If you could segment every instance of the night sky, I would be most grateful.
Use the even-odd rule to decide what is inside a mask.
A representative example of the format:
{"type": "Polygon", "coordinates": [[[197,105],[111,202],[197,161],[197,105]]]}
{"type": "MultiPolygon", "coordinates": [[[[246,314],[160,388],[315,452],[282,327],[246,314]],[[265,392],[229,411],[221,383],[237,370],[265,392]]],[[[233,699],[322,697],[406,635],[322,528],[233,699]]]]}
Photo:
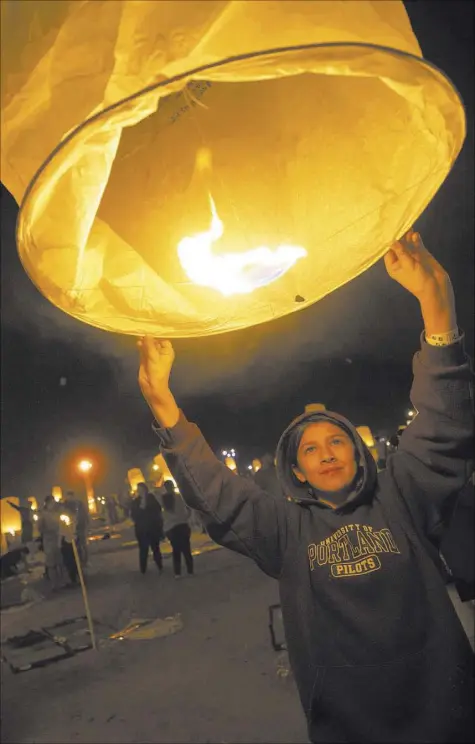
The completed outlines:
{"type": "MultiPolygon", "coordinates": [[[[382,260],[373,268],[309,309],[263,326],[216,337],[173,342],[178,355],[171,384],[181,407],[200,425],[213,448],[234,447],[244,462],[274,448],[281,430],[308,402],[321,402],[347,416],[357,425],[368,424],[376,435],[394,433],[409,407],[412,356],[418,347],[422,324],[416,300],[387,277],[382,260]]],[[[78,454],[101,453],[101,489],[115,489],[123,481],[128,467],[143,466],[159,449],[151,428],[151,416],[137,386],[137,357],[134,339],[105,333],[66,316],[44,299],[27,277],[17,256],[14,236],[17,205],[2,186],[1,213],[2,365],[1,496],[44,496],[54,484],[78,486],[71,464],[78,454]]],[[[462,95],[467,111],[468,133],[464,148],[449,178],[416,225],[428,247],[449,272],[454,286],[460,326],[465,330],[467,351],[473,356],[474,276],[474,200],[473,119],[474,60],[473,47],[474,3],[462,0],[420,0],[406,4],[425,57],[447,73],[462,95]]]]}

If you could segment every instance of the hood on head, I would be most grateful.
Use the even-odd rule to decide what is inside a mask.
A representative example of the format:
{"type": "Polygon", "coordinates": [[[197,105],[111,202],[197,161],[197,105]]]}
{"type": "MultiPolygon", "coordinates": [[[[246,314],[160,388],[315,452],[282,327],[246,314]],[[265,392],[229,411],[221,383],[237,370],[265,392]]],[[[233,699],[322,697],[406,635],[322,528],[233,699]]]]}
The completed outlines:
{"type": "Polygon", "coordinates": [[[309,424],[324,421],[332,423],[343,429],[351,438],[355,446],[355,453],[358,463],[358,470],[353,487],[350,491],[345,501],[338,509],[370,501],[372,497],[377,478],[377,468],[373,457],[354,426],[344,417],[337,413],[326,411],[319,412],[307,412],[295,418],[283,433],[279,441],[276,453],[278,478],[283,488],[285,495],[303,504],[312,504],[319,503],[319,492],[307,483],[300,483],[292,471],[292,464],[289,452],[289,442],[291,434],[296,427],[301,424],[309,424]]]}

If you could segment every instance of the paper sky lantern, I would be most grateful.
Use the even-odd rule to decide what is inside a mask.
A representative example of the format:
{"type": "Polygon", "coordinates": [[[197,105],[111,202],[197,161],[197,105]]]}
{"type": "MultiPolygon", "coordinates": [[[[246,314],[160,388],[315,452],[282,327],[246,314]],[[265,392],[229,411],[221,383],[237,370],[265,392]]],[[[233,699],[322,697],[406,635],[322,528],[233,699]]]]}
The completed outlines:
{"type": "Polygon", "coordinates": [[[60,502],[63,498],[63,494],[61,486],[54,486],[52,489],[51,493],[53,497],[56,502],[60,502]]]}
{"type": "Polygon", "coordinates": [[[324,404],[320,403],[310,403],[305,406],[305,412],[306,414],[313,413],[317,413],[322,411],[326,411],[326,407],[324,404]]]}
{"type": "Polygon", "coordinates": [[[146,480],[140,468],[133,468],[128,470],[127,474],[128,480],[131,490],[135,493],[137,490],[137,486],[139,483],[146,482],[146,480]]]}
{"type": "Polygon", "coordinates": [[[170,471],[168,466],[163,456],[159,452],[153,459],[154,466],[155,466],[159,469],[153,474],[155,478],[163,476],[164,480],[171,480],[176,486],[176,482],[170,471]]]}
{"type": "Polygon", "coordinates": [[[232,471],[237,472],[237,465],[235,459],[231,456],[226,456],[224,460],[225,465],[232,471]]]}
{"type": "Polygon", "coordinates": [[[361,438],[370,451],[376,462],[378,459],[378,452],[375,440],[370,428],[367,426],[357,426],[356,429],[361,438]]]}
{"type": "Polygon", "coordinates": [[[12,535],[17,532],[21,532],[21,514],[7,502],[10,501],[18,506],[20,505],[19,497],[12,497],[8,499],[0,499],[1,533],[7,534],[7,533],[12,535]]]}
{"type": "Polygon", "coordinates": [[[94,326],[121,333],[181,337],[209,335],[253,326],[307,307],[366,270],[413,224],[442,184],[461,149],[465,134],[464,110],[457,91],[443,73],[423,58],[402,3],[397,0],[200,2],[88,0],[56,0],[47,2],[4,0],[2,8],[2,181],[21,205],[17,233],[19,256],[32,281],[51,302],[71,315],[94,326]]]}
{"type": "Polygon", "coordinates": [[[262,463],[260,459],[256,458],[252,460],[251,467],[253,473],[257,473],[262,467],[262,463]]]}

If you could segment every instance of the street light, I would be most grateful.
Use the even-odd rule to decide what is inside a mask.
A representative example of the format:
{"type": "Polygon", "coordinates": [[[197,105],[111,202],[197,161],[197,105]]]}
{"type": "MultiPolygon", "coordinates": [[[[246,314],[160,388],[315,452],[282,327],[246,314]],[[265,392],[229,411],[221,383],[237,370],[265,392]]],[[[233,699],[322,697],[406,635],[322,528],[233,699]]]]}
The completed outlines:
{"type": "Polygon", "coordinates": [[[413,410],[409,410],[407,415],[411,418],[415,415],[415,412],[413,410]]]}
{"type": "Polygon", "coordinates": [[[78,465],[79,470],[84,473],[89,473],[92,468],[92,463],[88,460],[81,460],[78,465]]]}

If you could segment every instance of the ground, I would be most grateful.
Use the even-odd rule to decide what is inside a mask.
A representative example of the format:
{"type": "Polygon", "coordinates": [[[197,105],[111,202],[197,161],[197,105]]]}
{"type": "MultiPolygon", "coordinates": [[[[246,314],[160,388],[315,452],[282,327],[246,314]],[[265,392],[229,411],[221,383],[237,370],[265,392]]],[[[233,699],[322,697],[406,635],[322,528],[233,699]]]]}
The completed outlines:
{"type": "MultiPolygon", "coordinates": [[[[295,744],[308,741],[304,718],[293,680],[277,675],[277,655],[269,643],[268,605],[278,602],[277,584],[259,571],[252,562],[222,548],[196,556],[196,577],[174,581],[170,560],[165,561],[165,573],[160,578],[153,563],[144,577],[138,573],[136,547],[123,548],[119,541],[92,545],[92,568],[87,585],[93,617],[101,624],[100,637],[106,639],[104,624],[117,631],[133,617],[163,618],[181,612],[184,629],[172,636],[150,640],[127,640],[101,643],[99,651],[88,651],[43,668],[15,674],[2,663],[2,744],[111,743],[118,744],[212,742],[295,744]]],[[[80,590],[66,591],[26,609],[2,615],[2,639],[84,613],[80,590]]],[[[196,537],[195,546],[204,542],[196,537]]]]}
{"type": "MultiPolygon", "coordinates": [[[[194,535],[196,577],[174,581],[169,554],[161,578],[152,562],[145,577],[138,572],[138,557],[131,530],[121,528],[118,539],[91,542],[91,570],[87,580],[89,598],[100,642],[98,651],[87,651],[43,668],[15,674],[2,662],[2,744],[192,744],[260,744],[302,744],[308,741],[304,717],[292,678],[278,675],[279,656],[271,647],[268,626],[268,606],[278,602],[277,584],[259,571],[252,561],[215,546],[204,536],[194,535]],[[134,618],[163,618],[180,613],[184,629],[173,635],[152,640],[109,641],[109,636],[134,618]]],[[[31,606],[2,613],[1,634],[2,639],[84,614],[81,591],[65,590],[31,606]]],[[[460,604],[453,586],[448,591],[474,646],[474,604],[460,604]]],[[[35,588],[46,593],[46,585],[39,583],[35,588]]]]}

